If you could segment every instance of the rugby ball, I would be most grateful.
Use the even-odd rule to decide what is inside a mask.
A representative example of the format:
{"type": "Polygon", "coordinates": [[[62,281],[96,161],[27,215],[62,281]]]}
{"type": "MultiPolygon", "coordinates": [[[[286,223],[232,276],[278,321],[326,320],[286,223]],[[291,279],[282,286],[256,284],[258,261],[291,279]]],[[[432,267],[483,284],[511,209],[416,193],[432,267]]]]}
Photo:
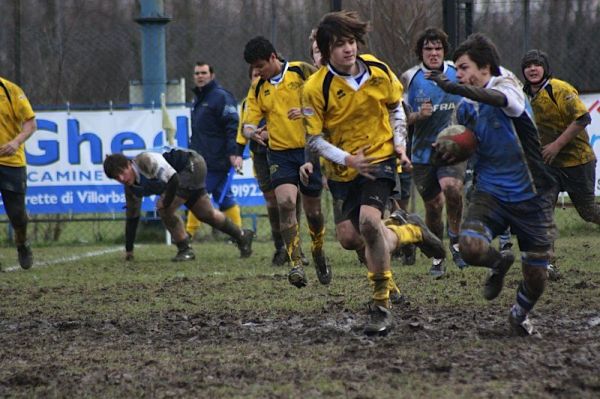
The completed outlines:
{"type": "Polygon", "coordinates": [[[473,131],[461,125],[451,125],[442,130],[438,135],[434,145],[434,151],[432,155],[432,161],[434,164],[449,165],[462,162],[470,158],[474,154],[477,149],[477,139],[473,131]]]}

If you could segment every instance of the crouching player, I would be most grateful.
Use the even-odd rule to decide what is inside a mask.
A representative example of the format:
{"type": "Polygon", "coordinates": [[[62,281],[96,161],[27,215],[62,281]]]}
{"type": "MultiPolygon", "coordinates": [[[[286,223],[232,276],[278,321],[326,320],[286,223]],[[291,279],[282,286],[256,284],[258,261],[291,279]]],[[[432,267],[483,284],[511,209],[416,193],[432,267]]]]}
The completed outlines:
{"type": "Polygon", "coordinates": [[[539,137],[529,105],[522,90],[514,78],[501,76],[498,54],[494,44],[484,35],[474,34],[459,46],[454,53],[454,59],[460,84],[452,82],[440,73],[432,72],[429,77],[445,91],[465,97],[457,106],[457,121],[475,132],[478,142],[477,154],[474,172],[477,176],[477,181],[461,230],[459,243],[461,256],[469,264],[491,268],[482,292],[486,299],[491,300],[497,297],[501,291],[505,275],[514,261],[514,257],[510,251],[498,251],[490,245],[491,240],[509,227],[512,233],[516,235],[521,252],[523,278],[517,289],[516,301],[509,314],[510,324],[514,332],[520,335],[531,335],[534,329],[527,316],[544,292],[553,236],[555,232],[552,201],[548,193],[553,184],[553,179],[544,168],[539,137]]]}
{"type": "Polygon", "coordinates": [[[205,187],[207,169],[204,159],[192,150],[172,149],[167,152],[142,152],[133,159],[129,159],[122,154],[107,155],[103,165],[105,173],[109,178],[114,179],[125,186],[126,202],[126,221],[125,238],[126,260],[132,260],[136,232],[139,220],[142,200],[143,196],[160,195],[156,207],[163,224],[170,233],[178,249],[177,255],[171,260],[176,262],[196,259],[181,218],[175,213],[183,204],[200,220],[232,237],[236,242],[242,258],[252,254],[252,244],[254,233],[250,230],[243,230],[236,225],[221,212],[213,207],[205,187]]]}
{"type": "MultiPolygon", "coordinates": [[[[359,20],[355,12],[342,11],[326,14],[319,24],[316,36],[324,67],[320,68],[306,83],[303,92],[303,110],[308,146],[312,151],[341,166],[339,175],[332,178],[347,192],[342,207],[343,218],[350,221],[344,234],[355,237],[338,237],[340,243],[353,241],[364,244],[368,278],[373,286],[373,300],[364,332],[369,335],[386,334],[392,326],[389,298],[392,275],[390,252],[403,244],[415,243],[421,246],[422,252],[429,256],[444,257],[443,244],[418,217],[396,213],[384,224],[382,214],[395,183],[396,161],[397,156],[405,163],[409,162],[404,151],[405,117],[401,104],[402,86],[388,66],[370,55],[358,55],[357,42],[362,42],[369,24],[359,20]]],[[[307,180],[313,169],[313,163],[309,162],[301,167],[301,178],[307,180]]]]}

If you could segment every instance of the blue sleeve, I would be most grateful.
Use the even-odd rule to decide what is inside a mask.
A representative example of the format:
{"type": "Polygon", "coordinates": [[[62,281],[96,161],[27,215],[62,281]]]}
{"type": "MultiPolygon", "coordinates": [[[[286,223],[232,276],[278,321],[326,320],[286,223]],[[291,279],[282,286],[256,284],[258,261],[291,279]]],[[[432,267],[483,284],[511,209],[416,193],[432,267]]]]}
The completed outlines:
{"type": "Polygon", "coordinates": [[[468,103],[463,100],[459,104],[456,113],[457,123],[466,127],[475,132],[476,128],[477,120],[477,111],[472,103],[468,103]]]}

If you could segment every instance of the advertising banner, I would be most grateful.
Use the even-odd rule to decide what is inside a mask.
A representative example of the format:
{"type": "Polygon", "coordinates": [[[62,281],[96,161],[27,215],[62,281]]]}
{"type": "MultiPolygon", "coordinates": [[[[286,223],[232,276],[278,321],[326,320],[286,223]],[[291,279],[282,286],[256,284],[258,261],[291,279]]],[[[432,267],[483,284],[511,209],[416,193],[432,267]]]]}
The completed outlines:
{"type": "MultiPolygon", "coordinates": [[[[591,124],[587,126],[587,132],[589,136],[590,143],[598,160],[600,160],[600,94],[587,94],[579,96],[587,107],[591,116],[591,124]]],[[[600,197],[600,162],[596,162],[596,169],[595,195],[600,197]]]]}
{"type": "MultiPolygon", "coordinates": [[[[38,129],[26,143],[28,189],[26,199],[26,206],[29,213],[34,214],[61,213],[116,213],[123,212],[125,201],[123,187],[103,174],[102,162],[106,155],[113,153],[122,153],[132,157],[142,151],[165,146],[165,137],[162,127],[162,114],[159,110],[90,111],[78,112],[36,112],[38,129]]],[[[243,175],[235,175],[230,185],[240,205],[263,205],[264,200],[252,172],[251,159],[244,162],[243,175]]],[[[190,131],[189,108],[168,109],[169,117],[176,130],[174,146],[187,148],[190,131]]],[[[149,197],[144,200],[143,210],[153,211],[156,198],[149,197]]],[[[0,201],[0,213],[5,213],[3,203],[0,201]]]]}

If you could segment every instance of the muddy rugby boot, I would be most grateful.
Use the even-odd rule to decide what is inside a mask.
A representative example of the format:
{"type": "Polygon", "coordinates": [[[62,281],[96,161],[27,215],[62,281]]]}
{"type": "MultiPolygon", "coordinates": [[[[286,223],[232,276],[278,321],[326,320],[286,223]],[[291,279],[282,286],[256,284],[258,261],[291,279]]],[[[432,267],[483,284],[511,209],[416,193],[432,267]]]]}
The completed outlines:
{"type": "Polygon", "coordinates": [[[429,271],[429,274],[433,277],[437,279],[440,278],[445,275],[446,271],[445,262],[444,264],[444,259],[441,259],[435,258],[432,260],[432,264],[429,271]]]}
{"type": "Polygon", "coordinates": [[[499,251],[505,251],[512,250],[513,243],[510,241],[506,241],[500,240],[499,243],[499,251]]]}
{"type": "Polygon", "coordinates": [[[382,306],[370,304],[368,310],[368,320],[364,327],[364,334],[370,336],[384,336],[388,334],[392,327],[393,323],[392,316],[390,310],[382,306]]]}
{"type": "Polygon", "coordinates": [[[195,255],[192,248],[188,246],[189,247],[183,248],[178,250],[176,256],[171,259],[173,262],[177,262],[190,261],[195,259],[195,255]]]}
{"type": "Polygon", "coordinates": [[[284,247],[280,247],[274,252],[272,260],[272,265],[275,266],[282,266],[286,264],[289,260],[288,254],[286,248],[284,247]]]}
{"type": "Polygon", "coordinates": [[[18,258],[19,263],[22,268],[26,270],[31,268],[33,264],[33,256],[31,248],[29,242],[25,242],[25,243],[17,246],[18,258]]]}
{"type": "Polygon", "coordinates": [[[454,244],[450,243],[449,247],[451,255],[452,255],[453,261],[457,267],[461,270],[462,270],[467,267],[468,267],[468,265],[462,258],[459,251],[459,247],[457,243],[454,244]]]}
{"type": "Polygon", "coordinates": [[[483,295],[485,299],[492,300],[499,295],[503,287],[504,278],[514,261],[514,254],[510,251],[501,251],[501,257],[491,269],[483,287],[483,295]]]}
{"type": "Polygon", "coordinates": [[[308,282],[306,276],[305,272],[302,265],[295,266],[289,271],[288,276],[288,280],[290,284],[298,288],[302,288],[306,286],[308,282]]]}
{"type": "Polygon", "coordinates": [[[555,263],[549,263],[547,267],[548,279],[551,281],[558,281],[562,276],[559,269],[557,264],[555,263]]]}
{"type": "Polygon", "coordinates": [[[523,337],[528,336],[536,335],[537,333],[527,315],[518,315],[514,308],[509,312],[509,324],[511,328],[511,332],[515,335],[523,337]]]}
{"type": "Polygon", "coordinates": [[[312,252],[313,259],[318,280],[321,284],[326,285],[330,284],[332,278],[332,274],[330,265],[323,251],[321,250],[312,252]]]}
{"type": "Polygon", "coordinates": [[[407,305],[410,303],[409,302],[405,296],[403,295],[398,291],[390,291],[389,298],[390,303],[394,305],[407,305]]]}
{"type": "Polygon", "coordinates": [[[254,231],[247,229],[243,229],[243,234],[241,238],[237,241],[237,245],[240,252],[240,257],[245,258],[249,257],[252,253],[252,244],[254,236],[254,231]]]}
{"type": "Polygon", "coordinates": [[[396,225],[412,224],[420,228],[422,236],[422,241],[414,244],[421,249],[421,252],[430,258],[445,258],[445,250],[442,241],[430,230],[418,214],[408,213],[400,208],[391,214],[388,223],[392,221],[396,225]]]}

